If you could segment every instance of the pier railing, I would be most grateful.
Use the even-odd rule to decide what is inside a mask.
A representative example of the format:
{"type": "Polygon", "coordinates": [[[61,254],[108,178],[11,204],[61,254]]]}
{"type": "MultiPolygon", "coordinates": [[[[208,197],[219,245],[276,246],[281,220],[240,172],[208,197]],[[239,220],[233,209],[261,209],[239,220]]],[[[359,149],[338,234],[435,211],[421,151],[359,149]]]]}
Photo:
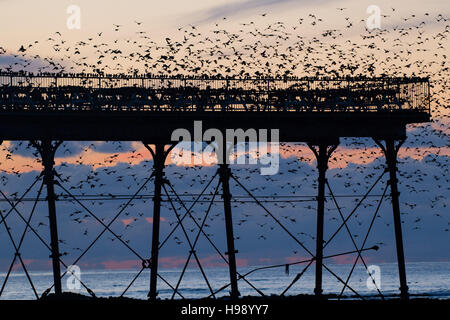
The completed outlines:
{"type": "Polygon", "coordinates": [[[404,112],[411,111],[430,112],[429,97],[429,80],[425,78],[298,78],[208,78],[135,76],[113,75],[106,76],[87,74],[48,74],[0,73],[0,111],[50,111],[54,110],[81,111],[157,111],[186,112],[223,111],[258,112],[404,112]]]}

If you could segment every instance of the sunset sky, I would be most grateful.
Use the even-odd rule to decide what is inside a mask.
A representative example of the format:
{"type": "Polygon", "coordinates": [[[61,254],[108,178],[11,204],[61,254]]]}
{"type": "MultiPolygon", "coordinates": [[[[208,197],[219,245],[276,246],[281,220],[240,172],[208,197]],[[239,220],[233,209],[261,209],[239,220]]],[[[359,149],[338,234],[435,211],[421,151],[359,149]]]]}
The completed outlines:
{"type": "MultiPolygon", "coordinates": [[[[330,27],[341,23],[336,8],[346,8],[346,14],[351,17],[354,21],[367,18],[366,8],[370,5],[379,5],[382,14],[391,16],[382,19],[382,25],[402,25],[401,18],[413,14],[419,15],[425,13],[429,13],[431,22],[433,16],[439,14],[448,15],[450,9],[446,0],[415,1],[402,0],[393,2],[392,1],[324,0],[315,1],[309,0],[221,0],[209,1],[205,0],[185,1],[181,0],[163,1],[155,1],[135,0],[128,2],[113,0],[104,0],[90,1],[86,0],[72,1],[62,0],[58,1],[50,0],[35,1],[27,0],[0,0],[1,13],[2,43],[13,48],[23,43],[45,37],[57,31],[66,31],[66,22],[69,15],[65,12],[70,5],[77,5],[81,8],[82,20],[81,29],[66,34],[67,39],[72,38],[84,39],[88,36],[100,31],[111,29],[113,24],[128,26],[132,25],[134,21],[144,22],[145,27],[155,36],[169,36],[175,34],[176,28],[188,25],[209,25],[221,21],[223,17],[227,17],[227,23],[236,25],[249,20],[261,20],[260,14],[267,13],[270,20],[288,22],[296,21],[300,17],[312,13],[322,18],[330,27]],[[396,11],[393,15],[392,6],[396,11]]],[[[310,31],[305,28],[304,32],[310,31]]]]}
{"type": "MultiPolygon", "coordinates": [[[[28,61],[34,61],[27,71],[36,71],[49,57],[74,72],[82,70],[62,51],[56,51],[49,37],[64,41],[62,47],[68,46],[72,55],[76,43],[93,37],[95,42],[120,47],[125,53],[140,50],[139,44],[146,42],[136,33],[143,31],[158,44],[164,44],[165,38],[182,39],[184,30],[193,27],[206,34],[218,26],[235,33],[242,28],[261,28],[282,21],[293,35],[302,35],[309,46],[322,30],[342,29],[344,34],[336,40],[355,61],[363,61],[374,54],[376,68],[396,74],[431,76],[433,123],[408,127],[408,139],[400,153],[400,186],[406,257],[408,261],[449,261],[450,220],[448,199],[450,195],[449,172],[449,78],[448,57],[450,4],[448,0],[409,1],[257,0],[170,1],[62,0],[0,0],[0,69],[12,68],[18,71],[28,61]],[[381,28],[394,35],[391,39],[364,39],[368,5],[379,5],[382,14],[381,28]],[[416,45],[418,34],[414,28],[403,36],[397,59],[386,59],[390,53],[370,50],[372,40],[375,47],[394,50],[399,29],[418,25],[425,21],[423,32],[428,42],[416,45]],[[67,7],[77,5],[81,10],[81,29],[67,30],[67,7]],[[408,43],[429,50],[407,53],[408,43]],[[19,47],[34,44],[24,53],[19,53],[19,47]],[[310,13],[320,19],[320,26],[316,27],[310,13]],[[346,40],[350,41],[353,51],[347,50],[346,40]],[[114,25],[120,25],[120,32],[114,31],[114,25]],[[356,26],[348,29],[349,20],[356,26]]],[[[75,194],[133,194],[151,172],[152,162],[149,152],[140,142],[65,142],[58,152],[56,161],[57,171],[70,180],[65,185],[75,194]]],[[[294,245],[265,215],[264,211],[249,204],[235,204],[233,210],[235,224],[248,219],[236,227],[239,266],[292,261],[308,256],[294,245]]],[[[271,180],[249,171],[256,168],[232,167],[250,189],[256,188],[259,195],[292,194],[314,197],[316,193],[316,170],[311,151],[304,145],[289,144],[281,148],[281,172],[271,180]]],[[[331,161],[328,177],[337,195],[362,194],[383,170],[384,159],[378,147],[369,139],[345,139],[331,161]]],[[[0,186],[8,196],[25,191],[42,169],[26,142],[4,141],[0,148],[0,186]]],[[[65,259],[72,260],[101,230],[101,226],[92,219],[77,211],[82,209],[75,204],[58,203],[61,250],[69,253],[65,259]]],[[[143,254],[149,256],[152,221],[152,201],[148,199],[132,206],[112,227],[143,254]]],[[[269,203],[268,205],[310,248],[314,248],[315,202],[298,202],[289,204],[269,203]]],[[[87,268],[135,268],[140,262],[108,233],[81,262],[87,268]]],[[[379,244],[381,250],[368,254],[370,261],[381,262],[396,261],[390,201],[385,199],[370,244],[379,244]]],[[[213,176],[217,166],[194,168],[174,165],[168,160],[167,174],[180,194],[199,192],[204,183],[213,176]]],[[[46,249],[28,232],[24,245],[24,258],[33,269],[49,268],[46,249]]],[[[187,246],[172,240],[162,252],[161,264],[165,267],[181,267],[186,256],[187,246]]],[[[225,252],[225,241],[222,203],[217,202],[208,232],[225,252]]],[[[375,197],[362,207],[361,214],[350,224],[361,241],[376,204],[375,197]]],[[[105,219],[112,217],[126,200],[108,201],[85,201],[89,207],[105,219]]],[[[48,240],[46,207],[43,201],[38,206],[33,226],[48,240]]],[[[203,250],[201,257],[208,266],[224,265],[203,238],[199,245],[203,250]]],[[[326,235],[332,234],[339,222],[336,209],[330,200],[327,204],[326,235]]],[[[6,269],[12,256],[12,248],[8,244],[0,246],[0,273],[6,269]]],[[[161,227],[163,236],[167,234],[175,219],[166,202],[161,227]]],[[[352,248],[347,235],[343,233],[328,250],[335,252],[352,248]]],[[[120,61],[124,71],[133,67],[142,69],[124,54],[120,61]]],[[[356,203],[354,199],[341,197],[343,210],[348,214],[356,203]]],[[[19,235],[24,224],[12,214],[10,225],[19,235]]],[[[87,55],[86,61],[98,59],[91,46],[79,56],[87,55]]],[[[28,217],[32,202],[18,205],[28,217]]],[[[200,217],[207,207],[205,203],[193,212],[200,217]]],[[[333,260],[337,263],[351,263],[351,256],[333,260]]],[[[242,43],[251,43],[257,39],[247,33],[242,43]]],[[[0,243],[9,243],[5,232],[0,230],[0,243]]],[[[245,193],[233,184],[232,194],[237,196],[245,193]]],[[[304,63],[304,52],[291,54],[304,63]]],[[[153,194],[152,180],[143,194],[153,194]]],[[[373,192],[379,196],[383,191],[381,183],[373,192]]],[[[301,66],[296,72],[300,75],[309,75],[301,66]]],[[[8,204],[2,201],[1,209],[8,213],[8,204]]],[[[175,234],[182,240],[182,233],[175,234]]]]}

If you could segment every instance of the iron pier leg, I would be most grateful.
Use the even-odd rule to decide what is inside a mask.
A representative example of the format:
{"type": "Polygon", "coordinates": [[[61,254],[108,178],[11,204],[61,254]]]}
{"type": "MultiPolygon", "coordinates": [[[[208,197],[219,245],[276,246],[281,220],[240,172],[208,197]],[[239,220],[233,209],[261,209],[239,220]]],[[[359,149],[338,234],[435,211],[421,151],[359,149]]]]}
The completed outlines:
{"type": "Polygon", "coordinates": [[[44,168],[43,180],[47,190],[47,197],[49,217],[49,221],[51,245],[51,253],[53,272],[55,295],[61,295],[62,291],[61,281],[59,244],[57,227],[56,208],[55,204],[56,196],[54,190],[54,157],[56,149],[52,144],[51,140],[47,139],[42,141],[40,147],[40,151],[44,168]]]}
{"type": "Polygon", "coordinates": [[[154,205],[153,212],[153,225],[152,238],[151,261],[150,286],[150,290],[148,296],[150,300],[155,300],[157,296],[158,257],[159,251],[159,242],[160,220],[161,198],[161,190],[164,178],[164,165],[165,159],[164,144],[160,143],[155,145],[155,151],[153,155],[154,167],[154,194],[153,201],[154,205]]]}
{"type": "Polygon", "coordinates": [[[321,296],[323,291],[322,288],[323,255],[324,233],[324,221],[325,199],[326,172],[328,168],[328,161],[331,154],[337,147],[339,143],[326,143],[325,142],[316,144],[317,148],[312,144],[308,144],[310,148],[316,156],[318,173],[318,187],[317,204],[316,249],[315,264],[316,262],[315,271],[315,287],[314,292],[316,296],[321,296]]]}
{"type": "Polygon", "coordinates": [[[408,299],[408,289],[406,277],[404,252],[402,236],[401,219],[399,201],[399,195],[397,183],[397,155],[399,147],[395,146],[394,140],[386,140],[385,156],[390,176],[389,182],[391,193],[395,234],[396,242],[397,257],[399,273],[400,287],[400,294],[402,299],[408,299]]]}
{"type": "MultiPolygon", "coordinates": [[[[237,298],[241,295],[238,290],[237,280],[236,263],[236,259],[235,255],[237,252],[234,246],[234,241],[233,228],[231,206],[231,196],[229,184],[230,174],[231,172],[228,164],[224,162],[223,164],[220,164],[219,173],[223,191],[222,197],[224,201],[224,208],[226,229],[227,245],[227,252],[229,263],[229,272],[230,276],[231,290],[230,294],[231,298],[237,298]]],[[[223,148],[226,149],[226,146],[223,148]]],[[[226,151],[223,153],[226,154],[226,151]]]]}
{"type": "Polygon", "coordinates": [[[316,243],[316,258],[315,281],[315,287],[314,291],[316,295],[321,295],[323,290],[322,289],[322,274],[323,252],[323,241],[324,219],[325,186],[326,180],[326,171],[328,166],[327,164],[328,160],[327,155],[327,146],[320,144],[319,147],[319,153],[317,158],[318,180],[317,212],[317,220],[316,243]]]}

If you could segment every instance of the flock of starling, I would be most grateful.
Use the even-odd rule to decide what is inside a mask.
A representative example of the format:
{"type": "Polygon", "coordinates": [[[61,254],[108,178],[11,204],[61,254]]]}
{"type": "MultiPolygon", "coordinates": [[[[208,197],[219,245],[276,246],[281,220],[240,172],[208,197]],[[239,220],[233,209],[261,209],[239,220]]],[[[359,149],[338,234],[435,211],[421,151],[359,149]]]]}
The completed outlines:
{"type": "MultiPolygon", "coordinates": [[[[26,71],[45,73],[147,74],[166,76],[186,75],[231,77],[354,76],[430,76],[432,123],[408,126],[408,138],[400,152],[399,177],[402,217],[407,238],[413,232],[430,232],[423,220],[430,221],[448,239],[450,224],[447,205],[449,194],[449,94],[448,39],[450,31],[449,20],[442,15],[418,14],[401,18],[402,23],[384,29],[366,30],[365,20],[355,20],[347,16],[345,8],[338,8],[336,14],[342,16],[342,29],[323,29],[324,20],[312,13],[300,18],[293,24],[270,20],[270,14],[262,13],[257,21],[248,21],[228,30],[219,22],[209,26],[186,25],[178,28],[176,33],[161,40],[155,39],[145,27],[145,22],[134,21],[135,34],[122,33],[123,25],[112,25],[110,30],[96,33],[83,41],[69,42],[61,31],[16,48],[0,47],[0,54],[13,58],[11,65],[0,65],[3,71],[26,71]]],[[[56,169],[67,189],[107,223],[152,172],[152,161],[147,149],[137,144],[114,142],[70,143],[65,141],[58,150],[56,169]],[[98,151],[99,147],[106,145],[109,151],[98,151]]],[[[259,176],[259,168],[249,166],[232,166],[232,173],[307,246],[314,247],[317,174],[312,154],[304,144],[283,143],[281,147],[282,156],[279,175],[259,176]]],[[[331,185],[336,187],[341,208],[347,215],[384,169],[385,163],[380,151],[370,139],[343,139],[341,145],[331,157],[328,177],[331,185]]],[[[267,214],[232,180],[231,187],[236,246],[241,252],[252,239],[264,246],[282,233],[267,214]]],[[[23,181],[39,174],[39,156],[28,142],[4,142],[1,147],[1,167],[0,185],[14,203],[27,187],[23,181]],[[25,165],[15,159],[19,156],[35,159],[25,165]]],[[[62,190],[57,188],[61,251],[74,255],[101,231],[101,226],[74,201],[64,196],[62,190]]],[[[151,230],[152,200],[149,196],[132,201],[112,228],[128,243],[143,247],[148,256],[151,230]]],[[[188,207],[215,173],[216,167],[182,167],[168,164],[166,175],[188,207]]],[[[374,196],[366,201],[349,223],[355,238],[360,240],[379,198],[374,196]]],[[[218,194],[205,225],[205,233],[213,239],[224,233],[223,205],[218,194]]],[[[177,222],[174,211],[184,214],[184,205],[175,201],[175,210],[164,195],[162,230],[167,233],[177,222]]],[[[45,203],[41,203],[31,223],[46,239],[48,224],[45,203]]],[[[326,206],[327,229],[330,234],[341,222],[332,200],[328,198],[326,206]]],[[[386,201],[378,216],[378,228],[392,229],[390,202],[386,201]]],[[[201,222],[214,188],[210,187],[202,201],[192,210],[192,215],[201,222]]],[[[188,245],[179,228],[172,237],[174,247],[188,245]]],[[[186,229],[192,238],[198,229],[194,223],[186,221],[186,229]]],[[[292,245],[286,255],[305,255],[301,250],[292,245]]],[[[142,191],[141,195],[152,195],[153,189],[151,181],[142,191]]],[[[18,208],[25,211],[31,207],[32,201],[19,203],[18,208]]],[[[104,241],[117,242],[117,238],[108,233],[104,241]]],[[[384,239],[373,237],[379,246],[385,245],[384,239]]],[[[11,230],[24,228],[19,224],[9,224],[11,230]]],[[[373,192],[379,196],[383,190],[380,184],[373,192]]],[[[11,209],[3,201],[2,213],[11,209]]]]}

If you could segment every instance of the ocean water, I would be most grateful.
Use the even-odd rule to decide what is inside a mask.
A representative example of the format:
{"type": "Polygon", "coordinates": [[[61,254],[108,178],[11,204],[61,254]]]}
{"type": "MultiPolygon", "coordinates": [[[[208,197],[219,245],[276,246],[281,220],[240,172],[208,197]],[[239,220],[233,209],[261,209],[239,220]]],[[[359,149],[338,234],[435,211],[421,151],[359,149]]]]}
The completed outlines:
{"type": "MultiPolygon", "coordinates": [[[[450,262],[419,262],[407,264],[407,276],[410,295],[440,299],[450,298],[450,262]]],[[[113,296],[120,296],[132,280],[137,274],[139,270],[81,270],[80,279],[98,296],[106,297],[113,296]]],[[[266,295],[280,294],[301,270],[301,266],[290,266],[289,275],[285,274],[285,268],[269,269],[254,272],[246,278],[256,287],[266,295]]],[[[201,298],[210,295],[208,287],[199,270],[193,268],[187,270],[179,287],[179,291],[184,298],[201,298]]],[[[398,270],[395,263],[377,264],[373,276],[379,282],[382,294],[388,297],[399,293],[398,270]]],[[[36,299],[29,283],[24,273],[18,271],[11,274],[0,299],[36,299]]],[[[357,265],[348,284],[359,294],[366,296],[375,296],[377,291],[367,286],[368,275],[363,265],[357,265]]],[[[149,287],[149,270],[146,268],[123,296],[146,300],[149,287]]],[[[314,268],[313,264],[295,285],[287,292],[288,295],[305,294],[312,294],[314,286],[314,268]]],[[[205,272],[213,290],[217,290],[228,283],[229,276],[227,268],[206,268],[205,272]]],[[[33,283],[39,295],[52,284],[52,272],[30,272],[33,283]]],[[[334,293],[339,294],[343,285],[332,275],[324,269],[323,278],[324,293],[334,293]]],[[[338,264],[328,264],[328,268],[345,281],[352,265],[338,264]]],[[[180,270],[161,270],[160,275],[174,287],[180,277],[180,270]]],[[[87,295],[86,290],[82,287],[78,289],[71,286],[73,282],[66,276],[62,280],[63,290],[87,295]]],[[[158,287],[159,291],[159,297],[163,299],[172,297],[172,291],[169,286],[159,279],[158,287]]],[[[240,279],[239,283],[239,290],[242,296],[252,295],[256,296],[260,295],[249,285],[240,279]]],[[[240,274],[244,274],[254,268],[245,267],[237,269],[240,274]]],[[[347,289],[343,295],[348,298],[354,298],[355,294],[347,289]]],[[[216,294],[216,297],[227,295],[229,287],[216,294]]],[[[7,274],[2,272],[0,276],[1,284],[7,274]]],[[[176,300],[182,297],[176,294],[176,300]]]]}

